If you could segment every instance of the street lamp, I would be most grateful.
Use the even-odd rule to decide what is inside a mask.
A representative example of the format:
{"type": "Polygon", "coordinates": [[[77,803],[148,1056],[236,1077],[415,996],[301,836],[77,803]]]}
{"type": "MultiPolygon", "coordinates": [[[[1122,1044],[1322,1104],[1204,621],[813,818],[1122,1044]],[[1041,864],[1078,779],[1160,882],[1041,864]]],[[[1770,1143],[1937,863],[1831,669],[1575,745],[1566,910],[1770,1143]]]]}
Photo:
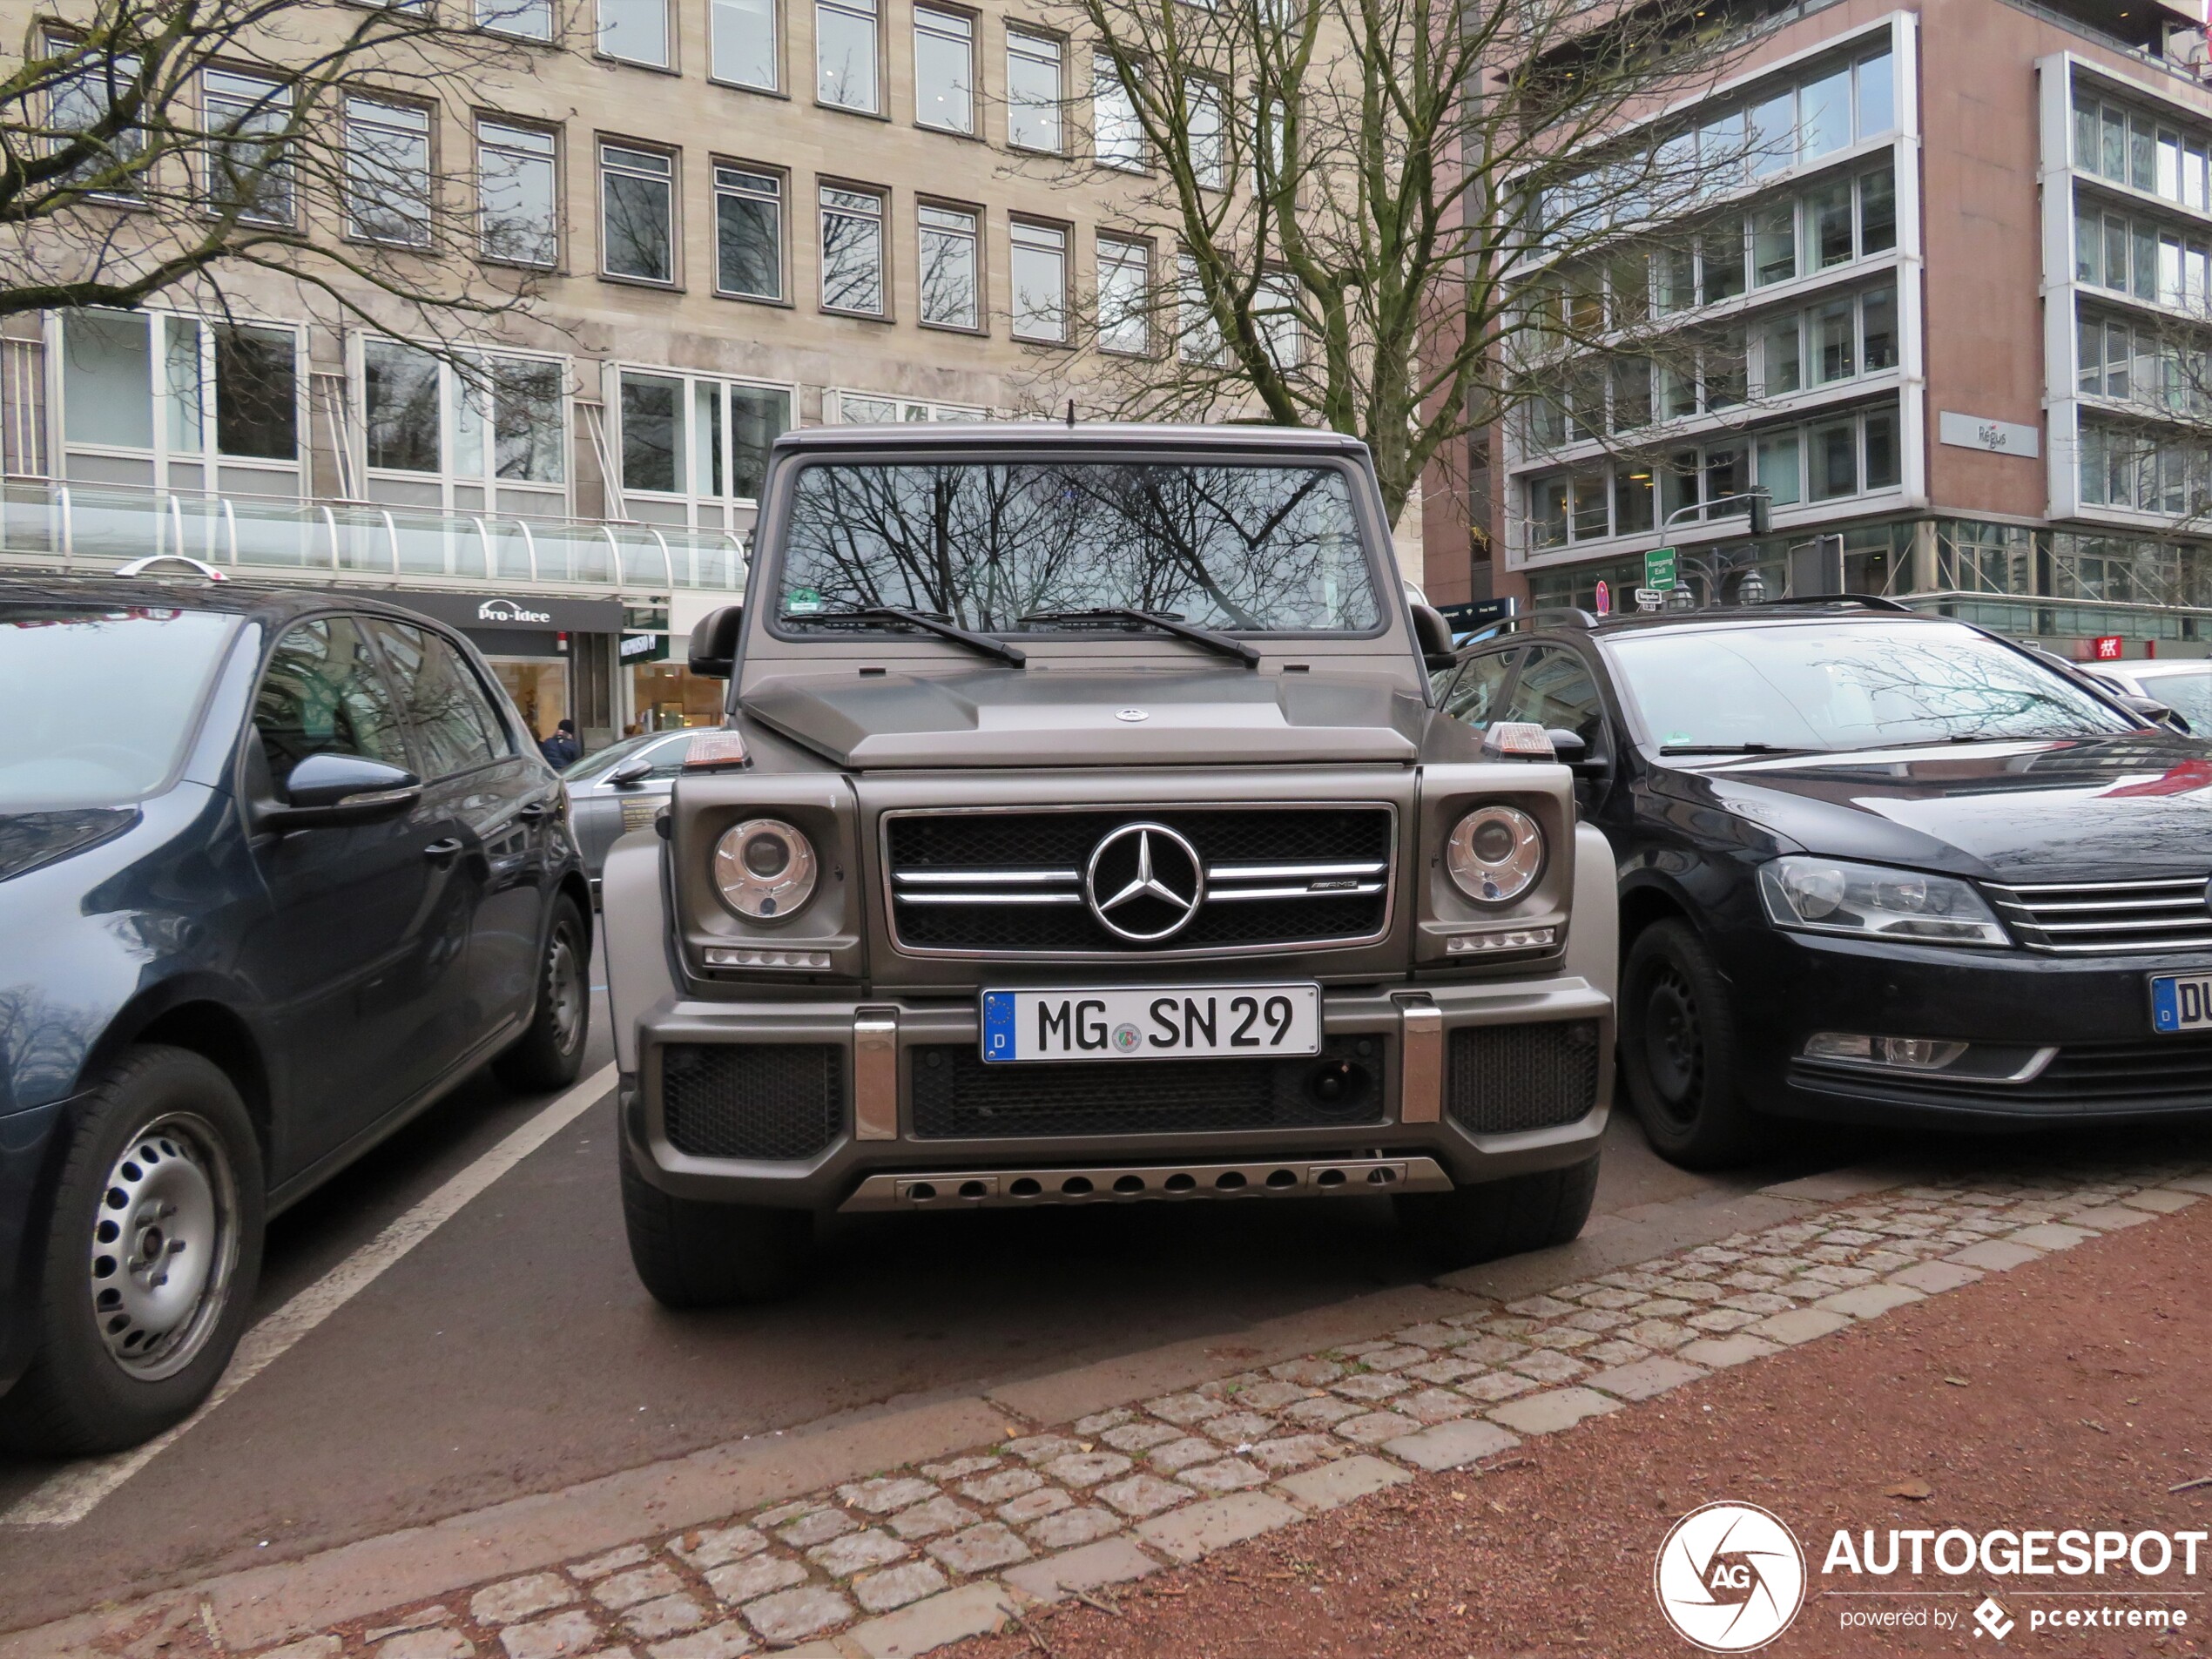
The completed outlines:
{"type": "Polygon", "coordinates": [[[1764,603],[1768,597],[1766,583],[1755,566],[1746,570],[1738,586],[1737,597],[1740,604],[1749,605],[1764,603]]]}

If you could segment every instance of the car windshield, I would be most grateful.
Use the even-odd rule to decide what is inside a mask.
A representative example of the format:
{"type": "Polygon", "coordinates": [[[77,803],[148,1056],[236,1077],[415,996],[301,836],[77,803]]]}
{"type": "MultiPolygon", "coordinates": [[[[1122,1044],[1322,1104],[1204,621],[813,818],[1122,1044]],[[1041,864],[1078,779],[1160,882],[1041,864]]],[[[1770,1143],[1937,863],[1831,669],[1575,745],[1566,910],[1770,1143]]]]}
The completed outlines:
{"type": "Polygon", "coordinates": [[[781,626],[902,626],[896,619],[854,617],[854,611],[886,605],[930,614],[971,631],[1017,634],[1087,625],[1143,628],[1143,619],[1096,615],[1107,610],[1147,610],[1209,629],[1234,631],[1371,631],[1383,618],[1345,472],[1334,467],[1224,463],[1125,462],[894,464],[834,462],[811,464],[798,474],[785,533],[777,608],[781,626]]]}
{"type": "Polygon", "coordinates": [[[74,809],[132,803],[155,792],[174,770],[199,711],[208,682],[238,624],[237,617],[217,612],[137,607],[116,608],[0,603],[0,813],[74,809]]]}
{"type": "Polygon", "coordinates": [[[2135,723],[2034,659],[1959,624],[1868,622],[1835,625],[1797,624],[1656,631],[1616,637],[1607,643],[1617,675],[1642,714],[1649,738],[1662,749],[1834,751],[1972,739],[2047,738],[2109,734],[2135,729],[2135,723]]]}

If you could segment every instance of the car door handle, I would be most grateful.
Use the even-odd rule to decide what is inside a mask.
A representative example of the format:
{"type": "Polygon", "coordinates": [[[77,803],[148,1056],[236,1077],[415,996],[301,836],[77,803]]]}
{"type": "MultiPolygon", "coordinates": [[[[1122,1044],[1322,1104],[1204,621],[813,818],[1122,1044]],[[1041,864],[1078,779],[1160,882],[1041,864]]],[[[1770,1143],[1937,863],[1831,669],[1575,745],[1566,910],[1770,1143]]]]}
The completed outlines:
{"type": "Polygon", "coordinates": [[[435,862],[445,862],[458,855],[464,848],[464,842],[457,838],[444,838],[428,844],[422,849],[424,857],[435,862]]]}

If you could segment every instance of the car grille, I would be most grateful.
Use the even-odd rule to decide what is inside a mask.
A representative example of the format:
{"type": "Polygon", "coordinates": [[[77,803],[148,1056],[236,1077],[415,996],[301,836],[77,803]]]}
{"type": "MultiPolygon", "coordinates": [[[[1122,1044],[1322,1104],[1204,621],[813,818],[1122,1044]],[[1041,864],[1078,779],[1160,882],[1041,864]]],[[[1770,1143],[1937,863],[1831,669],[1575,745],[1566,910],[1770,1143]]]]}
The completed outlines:
{"type": "Polygon", "coordinates": [[[1319,1059],[1188,1059],[1096,1062],[985,1063],[973,1044],[917,1046],[912,1052],[911,1091],[913,1134],[921,1139],[991,1138],[1279,1130],[1368,1124],[1384,1120],[1382,1045],[1374,1038],[1338,1037],[1327,1040],[1319,1059]],[[1342,1084],[1335,1099],[1324,1099],[1312,1084],[1326,1071],[1342,1084]]]}
{"type": "Polygon", "coordinates": [[[2099,954],[2181,950],[2212,947],[2212,908],[2204,876],[2080,884],[1988,885],[2000,914],[2028,948],[2056,954],[2099,954]]]}
{"type": "Polygon", "coordinates": [[[756,1160],[795,1160],[813,1157],[829,1147],[842,1130],[845,1115],[844,1051],[839,1046],[817,1044],[669,1045],[661,1050],[662,1091],[667,1136],[671,1146],[687,1156],[756,1160]]]}
{"type": "Polygon", "coordinates": [[[1139,954],[1173,951],[1339,945],[1380,937],[1387,923],[1393,814],[1388,806],[1118,809],[891,815],[887,819],[886,846],[896,942],[907,950],[1069,954],[1139,954]],[[1150,941],[1121,938],[1100,924],[1083,899],[1083,873],[1099,842],[1117,828],[1140,822],[1163,826],[1190,840],[1205,867],[1205,897],[1188,922],[1169,937],[1150,941]]]}
{"type": "Polygon", "coordinates": [[[1450,1032],[1446,1082],[1446,1109],[1453,1122],[1472,1134],[1501,1134],[1560,1126],[1579,1121],[1595,1106],[1599,1073],[1599,1031],[1595,1021],[1574,1021],[1490,1027],[1461,1027],[1450,1032]]]}

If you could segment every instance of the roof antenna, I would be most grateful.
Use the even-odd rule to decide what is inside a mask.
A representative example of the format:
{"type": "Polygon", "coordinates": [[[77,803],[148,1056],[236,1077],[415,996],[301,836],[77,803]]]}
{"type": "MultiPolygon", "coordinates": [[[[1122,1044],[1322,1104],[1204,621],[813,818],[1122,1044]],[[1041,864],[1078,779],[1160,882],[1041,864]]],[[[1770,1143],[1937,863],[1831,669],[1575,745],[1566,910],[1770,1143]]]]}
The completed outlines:
{"type": "Polygon", "coordinates": [[[1076,401],[1072,397],[1068,401],[1066,415],[1066,425],[1071,430],[1076,427],[1076,401]]]}

